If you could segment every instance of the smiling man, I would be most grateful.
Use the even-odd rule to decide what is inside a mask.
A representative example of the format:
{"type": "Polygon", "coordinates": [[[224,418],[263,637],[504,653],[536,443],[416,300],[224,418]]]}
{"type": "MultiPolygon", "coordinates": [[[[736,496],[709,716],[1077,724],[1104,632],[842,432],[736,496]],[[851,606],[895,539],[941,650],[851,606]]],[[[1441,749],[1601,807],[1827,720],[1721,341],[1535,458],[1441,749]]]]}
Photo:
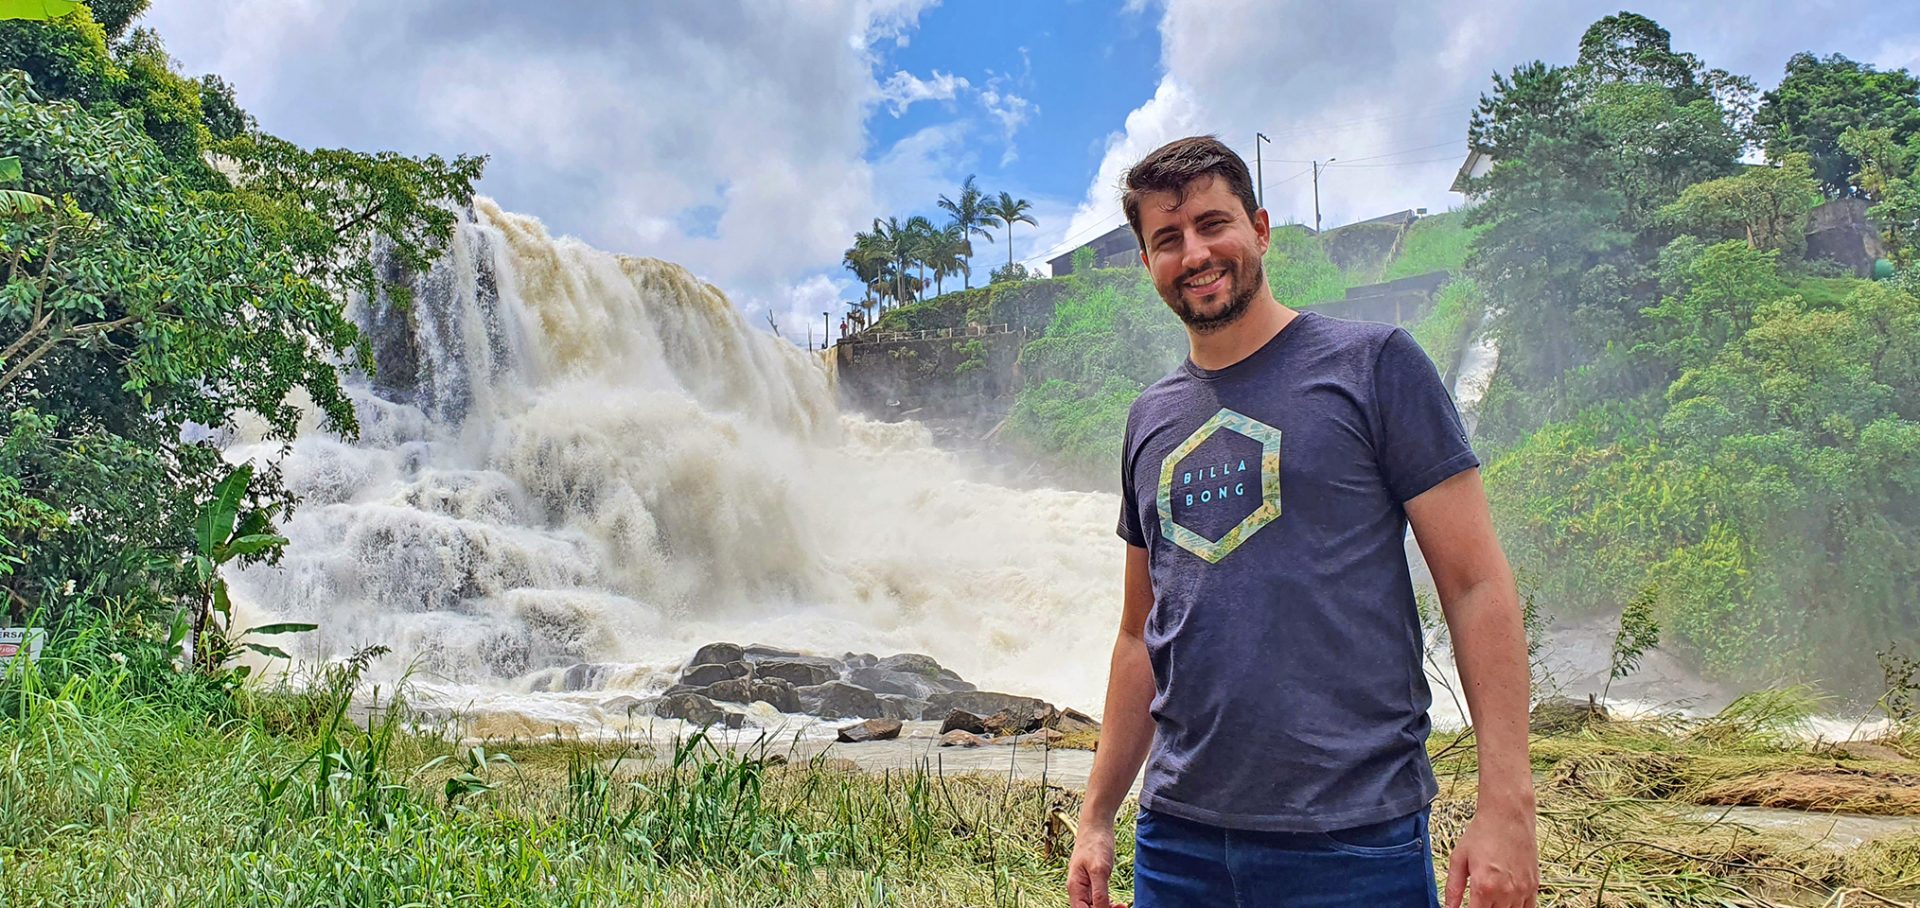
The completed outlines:
{"type": "Polygon", "coordinates": [[[1427,815],[1437,788],[1425,749],[1431,698],[1422,668],[1422,637],[1402,538],[1410,522],[1437,586],[1475,726],[1480,768],[1477,812],[1451,854],[1447,903],[1454,907],[1471,884],[1474,908],[1533,906],[1538,879],[1533,790],[1527,751],[1528,669],[1515,584],[1495,538],[1475,456],[1436,369],[1405,330],[1291,310],[1273,297],[1261,268],[1270,233],[1243,160],[1210,136],[1173,141],[1142,159],[1126,176],[1124,206],[1157,291],[1187,328],[1191,356],[1132,405],[1123,445],[1121,534],[1127,545],[1122,623],[1113,654],[1103,736],[1087,792],[1068,884],[1076,908],[1108,906],[1116,810],[1145,761],[1134,862],[1137,906],[1429,906],[1437,903],[1427,815]]]}

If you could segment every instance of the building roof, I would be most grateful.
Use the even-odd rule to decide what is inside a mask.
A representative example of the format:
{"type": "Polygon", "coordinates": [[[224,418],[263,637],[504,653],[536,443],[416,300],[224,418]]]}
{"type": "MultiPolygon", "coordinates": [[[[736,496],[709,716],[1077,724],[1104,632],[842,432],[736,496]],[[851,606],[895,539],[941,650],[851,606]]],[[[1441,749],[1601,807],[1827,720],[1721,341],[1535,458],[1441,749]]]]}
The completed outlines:
{"type": "Polygon", "coordinates": [[[1483,165],[1490,167],[1492,160],[1491,152],[1476,147],[1470,149],[1449,188],[1451,192],[1466,193],[1468,181],[1484,173],[1483,165]]]}
{"type": "Polygon", "coordinates": [[[1057,256],[1046,260],[1054,277],[1071,273],[1072,255],[1081,248],[1092,247],[1098,262],[1116,254],[1137,251],[1138,245],[1130,225],[1124,222],[1110,230],[1057,256]]]}

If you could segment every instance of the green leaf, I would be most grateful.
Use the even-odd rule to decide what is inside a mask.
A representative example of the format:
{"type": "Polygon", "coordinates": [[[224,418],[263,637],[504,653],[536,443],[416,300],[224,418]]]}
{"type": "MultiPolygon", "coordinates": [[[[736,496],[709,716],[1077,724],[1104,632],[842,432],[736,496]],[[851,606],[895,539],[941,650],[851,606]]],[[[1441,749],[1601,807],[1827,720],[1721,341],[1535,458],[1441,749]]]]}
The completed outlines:
{"type": "Polygon", "coordinates": [[[186,638],[190,630],[190,622],[186,610],[183,609],[175,612],[169,631],[167,645],[170,649],[178,647],[186,638]]]}
{"type": "Polygon", "coordinates": [[[252,477],[252,465],[242,465],[231,473],[214,488],[211,500],[205,504],[195,522],[195,531],[201,554],[209,555],[232,535],[239,506],[252,477]]]}
{"type": "Polygon", "coordinates": [[[265,625],[247,629],[241,635],[267,635],[308,632],[317,629],[318,624],[308,623],[287,622],[265,625]]]}
{"type": "Polygon", "coordinates": [[[215,611],[222,615],[230,615],[232,607],[226,582],[221,578],[216,578],[212,585],[212,604],[215,611]]]}
{"type": "Polygon", "coordinates": [[[52,199],[35,193],[10,189],[0,189],[0,216],[13,217],[22,217],[49,209],[53,204],[52,199]]]}
{"type": "Polygon", "coordinates": [[[38,21],[48,21],[71,13],[80,5],[74,0],[0,0],[0,20],[15,19],[38,21]]]}
{"type": "Polygon", "coordinates": [[[23,180],[23,173],[18,156],[9,155],[0,158],[0,183],[14,183],[23,180]]]}
{"type": "Polygon", "coordinates": [[[291,661],[291,656],[285,651],[273,646],[249,642],[244,644],[244,648],[269,657],[291,661]]]}
{"type": "Polygon", "coordinates": [[[289,542],[286,537],[268,534],[239,536],[221,547],[226,559],[252,555],[267,549],[286,546],[289,542]]]}

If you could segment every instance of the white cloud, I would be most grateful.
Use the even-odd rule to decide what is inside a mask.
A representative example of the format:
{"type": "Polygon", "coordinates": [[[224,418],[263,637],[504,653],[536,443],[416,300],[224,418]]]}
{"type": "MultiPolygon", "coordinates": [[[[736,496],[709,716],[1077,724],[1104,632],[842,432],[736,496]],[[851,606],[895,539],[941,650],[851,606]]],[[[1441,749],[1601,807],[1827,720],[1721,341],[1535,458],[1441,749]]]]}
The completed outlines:
{"type": "Polygon", "coordinates": [[[896,71],[881,88],[881,98],[895,118],[901,116],[912,103],[933,100],[952,100],[960,90],[969,88],[968,79],[934,69],[930,79],[923,80],[905,71],[896,71]]]}
{"type": "Polygon", "coordinates": [[[222,72],[265,128],[304,144],[492,156],[480,191],[604,249],[674,260],[722,288],[760,324],[759,308],[794,316],[814,309],[831,280],[810,278],[835,267],[850,236],[884,208],[882,193],[901,180],[916,181],[938,142],[902,149],[894,161],[907,175],[878,174],[868,157],[867,117],[881,104],[954,96],[966,80],[938,71],[925,80],[878,82],[876,47],[905,42],[930,0],[822,0],[802,6],[750,2],[570,7],[566,16],[541,5],[440,0],[397,6],[372,0],[241,3],[234,0],[172,0],[147,15],[189,72],[222,72]],[[692,236],[682,227],[690,218],[713,226],[692,236]]]}
{"type": "MultiPolygon", "coordinates": [[[[1463,154],[1467,115],[1479,95],[1490,88],[1490,75],[1528,61],[1571,62],[1586,25],[1619,9],[1614,0],[1578,0],[1570,4],[1533,4],[1512,0],[1454,0],[1430,5],[1361,0],[1338,4],[1286,4],[1283,10],[1261,0],[1141,0],[1128,9],[1161,7],[1162,77],[1153,96],[1128,115],[1124,127],[1109,137],[1098,169],[1061,238],[1081,242],[1120,222],[1119,183],[1124,170],[1161,143],[1190,134],[1213,133],[1254,163],[1254,132],[1265,132],[1274,142],[1263,147],[1267,207],[1277,222],[1314,220],[1313,184],[1306,161],[1336,157],[1342,161],[1321,175],[1321,206],[1326,226],[1337,225],[1411,206],[1443,209],[1459,202],[1447,188],[1463,154]]],[[[1712,7],[1649,11],[1673,36],[1676,48],[1700,54],[1709,64],[1754,75],[1763,87],[1777,80],[1788,55],[1812,43],[1819,52],[1873,49],[1881,65],[1902,65],[1920,46],[1915,28],[1827,17],[1817,39],[1777,23],[1802,19],[1785,0],[1761,0],[1761,8],[1733,18],[1712,7]]]]}

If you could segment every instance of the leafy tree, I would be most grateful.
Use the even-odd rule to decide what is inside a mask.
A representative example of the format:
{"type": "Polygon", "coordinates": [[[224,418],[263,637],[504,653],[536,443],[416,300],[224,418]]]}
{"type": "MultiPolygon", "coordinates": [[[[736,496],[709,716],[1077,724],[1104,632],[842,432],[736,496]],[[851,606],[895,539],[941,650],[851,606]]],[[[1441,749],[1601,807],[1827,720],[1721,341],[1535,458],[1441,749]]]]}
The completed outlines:
{"type": "Polygon", "coordinates": [[[1791,153],[1777,166],[1755,166],[1733,176],[1704,181],[1685,188],[1674,202],[1660,209],[1659,220],[1678,231],[1709,239],[1743,238],[1752,249],[1777,251],[1788,257],[1797,257],[1804,247],[1808,215],[1822,201],[1808,154],[1791,153]]]}
{"type": "Polygon", "coordinates": [[[1775,89],[1764,94],[1755,122],[1764,134],[1766,154],[1777,160],[1794,151],[1808,154],[1823,191],[1831,197],[1858,195],[1863,191],[1857,181],[1861,161],[1840,144],[1842,135],[1849,129],[1887,129],[1894,144],[1904,144],[1920,132],[1920,81],[1903,69],[1884,72],[1834,53],[1822,59],[1810,53],[1797,53],[1788,61],[1784,78],[1775,89]]]}
{"type": "Polygon", "coordinates": [[[971,252],[971,246],[960,226],[956,223],[934,233],[926,246],[927,264],[933,270],[936,296],[942,292],[942,282],[945,277],[955,273],[970,274],[970,267],[967,259],[971,252]]]}
{"type": "Polygon", "coordinates": [[[151,4],[151,0],[87,0],[86,5],[109,39],[118,39],[127,32],[132,22],[145,12],[151,4]]]}
{"type": "MultiPolygon", "coordinates": [[[[191,521],[201,496],[226,473],[218,452],[190,427],[225,427],[242,411],[260,414],[269,437],[291,437],[301,412],[292,403],[296,390],[342,433],[355,431],[354,413],[339,384],[341,363],[367,364],[358,334],[342,313],[348,292],[372,289],[375,235],[405,263],[429,263],[438,255],[480,164],[303,150],[258,136],[237,157],[249,182],[235,193],[194,154],[189,161],[155,143],[154,91],[124,93],[137,117],[116,113],[111,98],[95,99],[96,112],[69,101],[43,101],[19,71],[0,76],[0,153],[18,157],[24,189],[55,201],[0,228],[0,463],[10,480],[0,485],[0,522],[8,525],[6,596],[16,612],[101,597],[116,598],[135,610],[157,608],[195,586],[179,557],[192,547],[191,521]]],[[[161,54],[140,52],[121,76],[169,93],[176,84],[194,86],[181,100],[195,142],[199,142],[198,84],[139,68],[165,62],[161,54]]],[[[266,506],[289,501],[271,467],[256,478],[249,495],[266,506]]],[[[54,25],[92,25],[78,14],[54,25]]]]}
{"type": "Polygon", "coordinates": [[[199,80],[200,109],[204,126],[214,141],[230,140],[257,129],[256,120],[239,106],[233,88],[217,75],[207,74],[199,80]]]}
{"type": "Polygon", "coordinates": [[[965,277],[963,287],[970,288],[970,259],[973,252],[970,239],[977,236],[991,243],[994,238],[988,228],[998,222],[987,212],[988,199],[976,184],[976,177],[970,174],[963,183],[957,200],[949,198],[943,194],[938,201],[939,207],[951,216],[951,223],[960,229],[967,246],[964,256],[967,261],[961,272],[965,277]]]}
{"type": "Polygon", "coordinates": [[[1014,199],[1009,193],[1002,191],[995,200],[989,202],[985,210],[987,215],[992,218],[992,224],[1006,226],[1009,246],[1008,274],[1013,273],[1013,249],[1012,240],[1013,226],[1018,223],[1038,224],[1030,214],[1031,203],[1024,199],[1014,199]]]}

